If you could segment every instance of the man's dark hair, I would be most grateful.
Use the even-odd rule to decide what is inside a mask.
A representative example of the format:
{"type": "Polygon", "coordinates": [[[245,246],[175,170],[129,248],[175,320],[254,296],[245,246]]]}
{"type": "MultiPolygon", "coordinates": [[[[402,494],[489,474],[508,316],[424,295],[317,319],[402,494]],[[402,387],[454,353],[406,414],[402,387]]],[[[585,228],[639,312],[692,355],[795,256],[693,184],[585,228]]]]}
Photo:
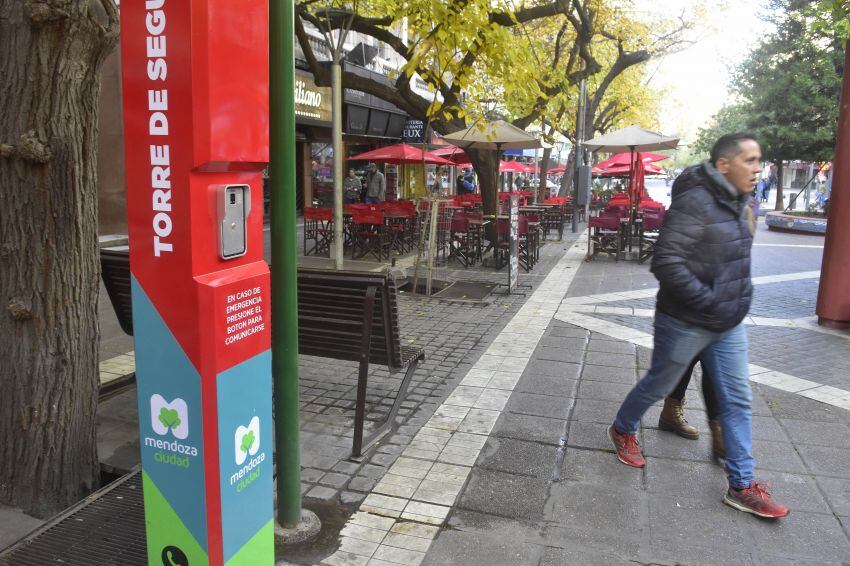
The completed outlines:
{"type": "Polygon", "coordinates": [[[710,160],[713,165],[716,165],[718,159],[723,158],[732,159],[741,152],[740,142],[746,140],[758,141],[753,134],[741,132],[722,135],[715,143],[710,152],[710,160]]]}

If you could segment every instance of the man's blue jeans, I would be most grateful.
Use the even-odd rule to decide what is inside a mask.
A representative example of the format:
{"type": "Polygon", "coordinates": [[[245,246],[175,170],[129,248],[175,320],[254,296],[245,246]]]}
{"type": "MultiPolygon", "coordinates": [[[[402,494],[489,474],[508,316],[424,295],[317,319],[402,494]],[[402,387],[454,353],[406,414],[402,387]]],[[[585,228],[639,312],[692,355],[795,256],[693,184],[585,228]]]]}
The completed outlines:
{"type": "Polygon", "coordinates": [[[380,197],[376,197],[366,196],[365,199],[365,203],[370,204],[380,204],[381,200],[380,197]]]}
{"type": "Polygon", "coordinates": [[[649,407],[672,392],[691,361],[702,351],[700,358],[712,377],[717,399],[727,457],[726,462],[729,483],[735,488],[748,487],[754,479],[754,460],[752,454],[752,415],[751,410],[752,394],[749,382],[748,365],[748,343],[743,323],[723,332],[715,332],[691,325],[656,310],[654,325],[654,346],[650,370],[629,393],[618,411],[614,425],[620,433],[636,434],[642,417],[649,407]]]}

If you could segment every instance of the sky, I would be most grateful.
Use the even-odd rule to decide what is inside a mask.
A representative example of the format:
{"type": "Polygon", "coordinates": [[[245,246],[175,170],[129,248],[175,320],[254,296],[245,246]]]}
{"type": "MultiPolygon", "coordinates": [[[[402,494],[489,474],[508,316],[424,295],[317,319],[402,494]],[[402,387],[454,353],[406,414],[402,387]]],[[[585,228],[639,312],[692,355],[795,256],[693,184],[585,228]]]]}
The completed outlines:
{"type": "MultiPolygon", "coordinates": [[[[730,99],[730,73],[746,56],[761,36],[770,33],[771,27],[759,18],[764,0],[729,0],[724,8],[713,8],[697,26],[698,40],[690,47],[680,52],[649,63],[648,70],[651,77],[649,85],[661,95],[660,129],[663,133],[680,135],[684,143],[691,141],[696,133],[730,99]]],[[[654,13],[676,14],[696,4],[699,0],[634,0],[636,8],[654,13]]]]}

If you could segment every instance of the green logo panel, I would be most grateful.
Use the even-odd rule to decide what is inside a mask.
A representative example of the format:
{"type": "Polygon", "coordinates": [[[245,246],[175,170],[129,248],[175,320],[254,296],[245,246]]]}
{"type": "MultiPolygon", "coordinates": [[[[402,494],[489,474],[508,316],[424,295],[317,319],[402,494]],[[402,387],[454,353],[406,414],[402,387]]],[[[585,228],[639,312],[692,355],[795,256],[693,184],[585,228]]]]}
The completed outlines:
{"type": "Polygon", "coordinates": [[[147,538],[148,564],[152,566],[163,566],[201,565],[209,563],[207,554],[168,502],[150,477],[143,470],[142,474],[147,538]]]}

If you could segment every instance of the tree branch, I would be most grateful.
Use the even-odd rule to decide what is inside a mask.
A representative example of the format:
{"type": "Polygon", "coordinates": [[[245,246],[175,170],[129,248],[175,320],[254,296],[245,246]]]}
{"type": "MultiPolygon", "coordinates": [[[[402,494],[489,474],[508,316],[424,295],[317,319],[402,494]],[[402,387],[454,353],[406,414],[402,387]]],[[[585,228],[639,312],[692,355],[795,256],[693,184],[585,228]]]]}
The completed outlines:
{"type": "Polygon", "coordinates": [[[388,45],[407,61],[412,55],[412,50],[397,35],[380,26],[384,25],[388,26],[392,24],[392,20],[388,17],[379,19],[373,18],[365,18],[349,11],[324,11],[311,14],[302,3],[297,3],[296,8],[297,15],[320,29],[322,25],[327,25],[330,30],[349,28],[374,38],[388,45]],[[319,13],[325,14],[321,17],[317,16],[319,13]]]}
{"type": "Polygon", "coordinates": [[[569,10],[570,0],[557,0],[552,3],[529,8],[525,8],[512,12],[495,12],[490,14],[489,21],[505,27],[511,27],[516,25],[551,16],[561,13],[566,14],[569,10]]]}

